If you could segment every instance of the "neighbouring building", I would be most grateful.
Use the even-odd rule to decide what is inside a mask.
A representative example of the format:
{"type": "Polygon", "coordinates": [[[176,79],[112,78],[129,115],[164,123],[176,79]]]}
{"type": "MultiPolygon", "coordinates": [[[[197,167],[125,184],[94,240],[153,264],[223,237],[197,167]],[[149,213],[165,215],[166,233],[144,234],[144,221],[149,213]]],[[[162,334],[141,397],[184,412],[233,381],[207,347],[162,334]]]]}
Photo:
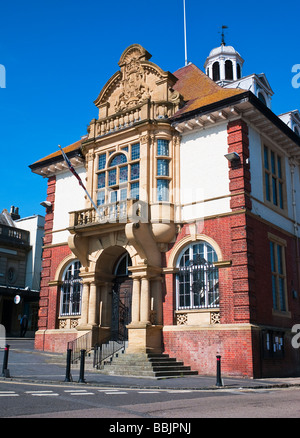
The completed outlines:
{"type": "Polygon", "coordinates": [[[27,334],[33,337],[38,326],[38,312],[41,269],[44,226],[44,217],[37,215],[21,218],[17,207],[12,206],[9,213],[5,208],[0,215],[0,322],[5,328],[6,335],[11,336],[20,336],[20,321],[23,315],[27,315],[28,319],[28,329],[27,334]]]}
{"type": "Polygon", "coordinates": [[[76,179],[69,170],[59,150],[31,165],[32,171],[48,179],[47,205],[39,312],[39,328],[36,334],[36,348],[52,351],[66,351],[67,342],[89,333],[92,337],[92,344],[120,332],[129,339],[126,353],[166,352],[205,376],[215,374],[217,354],[222,356],[222,372],[227,375],[255,377],[296,375],[300,373],[299,350],[292,347],[292,326],[300,321],[300,261],[299,252],[300,184],[299,161],[300,157],[299,112],[293,111],[279,117],[271,111],[272,90],[264,74],[243,77],[242,70],[244,61],[233,47],[222,44],[210,53],[205,64],[205,73],[191,63],[171,74],[150,61],[151,55],[137,43],[124,50],[119,61],[119,70],[107,81],[94,103],[100,113],[89,123],[87,135],[63,149],[97,207],[97,212],[76,179]]]}

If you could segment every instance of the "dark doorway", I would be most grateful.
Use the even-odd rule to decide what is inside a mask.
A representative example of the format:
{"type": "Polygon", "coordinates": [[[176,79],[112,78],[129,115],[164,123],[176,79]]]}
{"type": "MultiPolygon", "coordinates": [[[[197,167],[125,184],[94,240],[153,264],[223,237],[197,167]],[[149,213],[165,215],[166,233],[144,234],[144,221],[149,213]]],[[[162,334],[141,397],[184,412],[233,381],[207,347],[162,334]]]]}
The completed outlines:
{"type": "Polygon", "coordinates": [[[125,253],[119,260],[116,265],[115,274],[116,275],[112,291],[112,323],[111,327],[112,335],[115,334],[119,337],[120,336],[127,340],[128,338],[128,331],[126,327],[131,321],[132,290],[132,280],[128,276],[128,266],[131,266],[131,260],[129,254],[125,253]]]}
{"type": "Polygon", "coordinates": [[[3,301],[2,316],[2,320],[1,324],[5,327],[6,333],[6,334],[10,334],[11,330],[12,319],[13,301],[4,299],[3,301]]]}

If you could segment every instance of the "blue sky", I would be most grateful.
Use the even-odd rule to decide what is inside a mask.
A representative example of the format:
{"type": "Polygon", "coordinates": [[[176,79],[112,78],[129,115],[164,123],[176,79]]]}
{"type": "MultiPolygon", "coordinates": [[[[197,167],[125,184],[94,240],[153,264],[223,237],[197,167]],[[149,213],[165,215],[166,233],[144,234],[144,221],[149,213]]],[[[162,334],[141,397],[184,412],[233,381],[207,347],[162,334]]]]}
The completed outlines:
{"type": "MultiPolygon", "coordinates": [[[[7,2],[1,1],[0,8],[0,64],[6,68],[6,88],[0,88],[0,142],[1,150],[0,211],[13,205],[19,207],[22,217],[46,213],[40,202],[46,198],[46,180],[32,173],[28,166],[39,159],[57,150],[59,145],[67,146],[86,134],[86,128],[92,118],[97,117],[97,109],[93,103],[108,79],[119,69],[118,62],[125,47],[138,42],[152,54],[151,60],[165,70],[173,72],[184,65],[183,0],[133,0],[123,1],[85,0],[18,0],[7,2]]],[[[274,92],[272,110],[277,114],[300,108],[300,88],[292,88],[292,66],[300,63],[299,36],[299,2],[288,0],[284,2],[264,1],[253,3],[232,0],[228,2],[221,1],[207,2],[196,0],[186,0],[188,60],[202,69],[210,50],[220,45],[221,39],[220,30],[222,25],[228,25],[225,40],[227,45],[233,45],[245,60],[243,74],[265,73],[274,92]]]]}

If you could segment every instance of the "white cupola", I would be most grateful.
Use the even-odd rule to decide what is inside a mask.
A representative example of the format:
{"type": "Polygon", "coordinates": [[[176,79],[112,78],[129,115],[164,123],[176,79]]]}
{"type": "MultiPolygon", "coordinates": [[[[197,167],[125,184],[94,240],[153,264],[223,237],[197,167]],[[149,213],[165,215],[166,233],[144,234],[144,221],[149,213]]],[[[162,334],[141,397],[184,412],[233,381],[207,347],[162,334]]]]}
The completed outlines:
{"type": "Polygon", "coordinates": [[[213,49],[206,60],[204,67],[206,74],[214,81],[219,85],[224,86],[229,83],[238,79],[242,78],[242,68],[244,61],[238,52],[231,46],[226,46],[224,40],[222,40],[222,44],[218,47],[213,49]]]}

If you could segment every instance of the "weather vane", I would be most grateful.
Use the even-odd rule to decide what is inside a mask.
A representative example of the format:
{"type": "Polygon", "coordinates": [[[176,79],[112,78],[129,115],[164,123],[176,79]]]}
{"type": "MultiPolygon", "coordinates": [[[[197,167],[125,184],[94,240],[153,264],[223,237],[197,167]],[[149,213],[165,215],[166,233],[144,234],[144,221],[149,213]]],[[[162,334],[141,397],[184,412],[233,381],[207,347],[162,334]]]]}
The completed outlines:
{"type": "Polygon", "coordinates": [[[228,29],[228,26],[224,25],[222,25],[222,32],[221,34],[222,38],[221,45],[225,45],[224,34],[224,29],[228,29]]]}

